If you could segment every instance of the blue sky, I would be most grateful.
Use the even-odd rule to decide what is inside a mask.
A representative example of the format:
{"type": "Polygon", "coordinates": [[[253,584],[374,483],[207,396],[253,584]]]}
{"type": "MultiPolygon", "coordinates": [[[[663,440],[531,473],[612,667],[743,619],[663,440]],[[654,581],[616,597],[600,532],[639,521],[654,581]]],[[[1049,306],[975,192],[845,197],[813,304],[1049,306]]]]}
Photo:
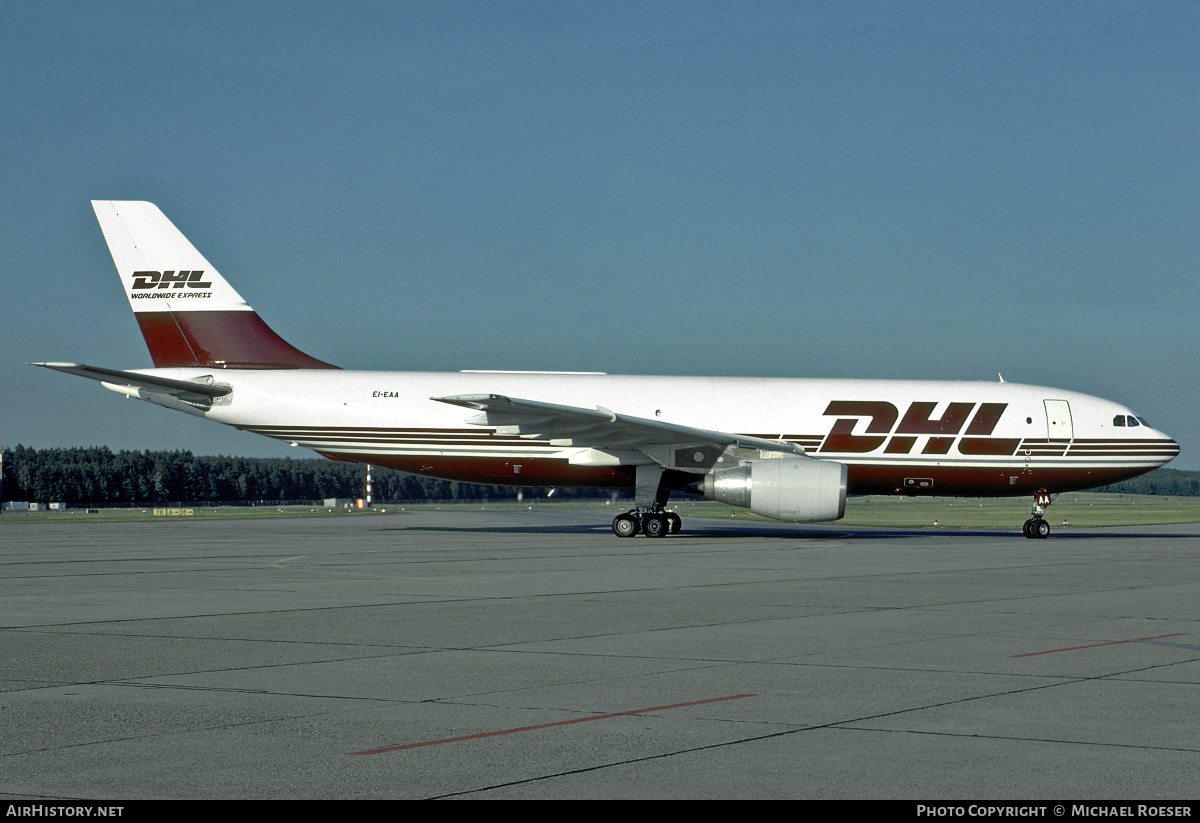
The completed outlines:
{"type": "Polygon", "coordinates": [[[198,453],[289,454],[287,447],[113,395],[87,382],[24,365],[58,359],[128,369],[151,365],[87,201],[139,198],[156,202],[280,334],[311,355],[350,368],[436,370],[503,368],[695,374],[1006,380],[1069,388],[1125,402],[1182,443],[1177,468],[1200,469],[1200,352],[1200,6],[1193,3],[568,3],[249,3],[6,2],[0,32],[0,306],[0,443],[190,449],[198,453]]]}

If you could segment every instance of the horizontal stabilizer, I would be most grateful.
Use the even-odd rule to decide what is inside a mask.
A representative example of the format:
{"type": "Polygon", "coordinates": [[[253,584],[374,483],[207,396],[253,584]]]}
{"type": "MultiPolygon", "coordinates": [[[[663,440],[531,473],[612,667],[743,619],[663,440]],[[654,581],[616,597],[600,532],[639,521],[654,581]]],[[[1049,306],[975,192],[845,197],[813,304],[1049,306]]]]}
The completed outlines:
{"type": "Polygon", "coordinates": [[[215,385],[211,375],[188,380],[180,380],[128,371],[118,370],[73,363],[46,362],[30,364],[100,381],[114,387],[120,387],[150,394],[168,395],[187,402],[210,405],[215,398],[223,397],[233,392],[229,386],[215,385]]]}

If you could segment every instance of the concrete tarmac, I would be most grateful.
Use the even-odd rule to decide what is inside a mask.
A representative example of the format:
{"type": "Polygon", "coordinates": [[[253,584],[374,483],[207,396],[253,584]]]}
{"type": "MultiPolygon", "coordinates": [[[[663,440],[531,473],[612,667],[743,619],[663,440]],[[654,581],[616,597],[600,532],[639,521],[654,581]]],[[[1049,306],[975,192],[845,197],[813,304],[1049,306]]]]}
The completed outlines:
{"type": "Polygon", "coordinates": [[[684,518],[684,533],[664,539],[616,539],[602,510],[493,511],[451,510],[290,519],[0,525],[0,794],[9,799],[266,798],[643,798],[1196,799],[1200,784],[1200,524],[1056,531],[1048,540],[1024,540],[1019,531],[893,530],[684,518]]]}

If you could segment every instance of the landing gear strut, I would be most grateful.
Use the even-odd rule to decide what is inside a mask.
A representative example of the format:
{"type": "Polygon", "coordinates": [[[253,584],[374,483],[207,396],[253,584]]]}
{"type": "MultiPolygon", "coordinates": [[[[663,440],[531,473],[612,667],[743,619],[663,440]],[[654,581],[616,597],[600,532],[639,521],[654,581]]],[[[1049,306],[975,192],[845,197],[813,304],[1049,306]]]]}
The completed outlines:
{"type": "Polygon", "coordinates": [[[1043,518],[1046,507],[1050,506],[1053,501],[1053,497],[1045,488],[1039,489],[1035,496],[1034,505],[1031,512],[1033,516],[1023,524],[1023,533],[1027,539],[1046,539],[1050,533],[1050,525],[1043,518]]]}

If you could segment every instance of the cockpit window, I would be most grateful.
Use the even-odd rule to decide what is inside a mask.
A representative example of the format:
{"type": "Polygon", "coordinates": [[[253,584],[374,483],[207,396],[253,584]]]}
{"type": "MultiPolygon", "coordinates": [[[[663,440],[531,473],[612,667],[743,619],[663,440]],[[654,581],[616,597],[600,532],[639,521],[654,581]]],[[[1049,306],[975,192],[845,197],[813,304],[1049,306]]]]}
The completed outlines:
{"type": "Polygon", "coordinates": [[[1113,420],[1113,425],[1119,427],[1132,427],[1145,426],[1150,427],[1144,418],[1131,415],[1116,415],[1113,420]]]}

